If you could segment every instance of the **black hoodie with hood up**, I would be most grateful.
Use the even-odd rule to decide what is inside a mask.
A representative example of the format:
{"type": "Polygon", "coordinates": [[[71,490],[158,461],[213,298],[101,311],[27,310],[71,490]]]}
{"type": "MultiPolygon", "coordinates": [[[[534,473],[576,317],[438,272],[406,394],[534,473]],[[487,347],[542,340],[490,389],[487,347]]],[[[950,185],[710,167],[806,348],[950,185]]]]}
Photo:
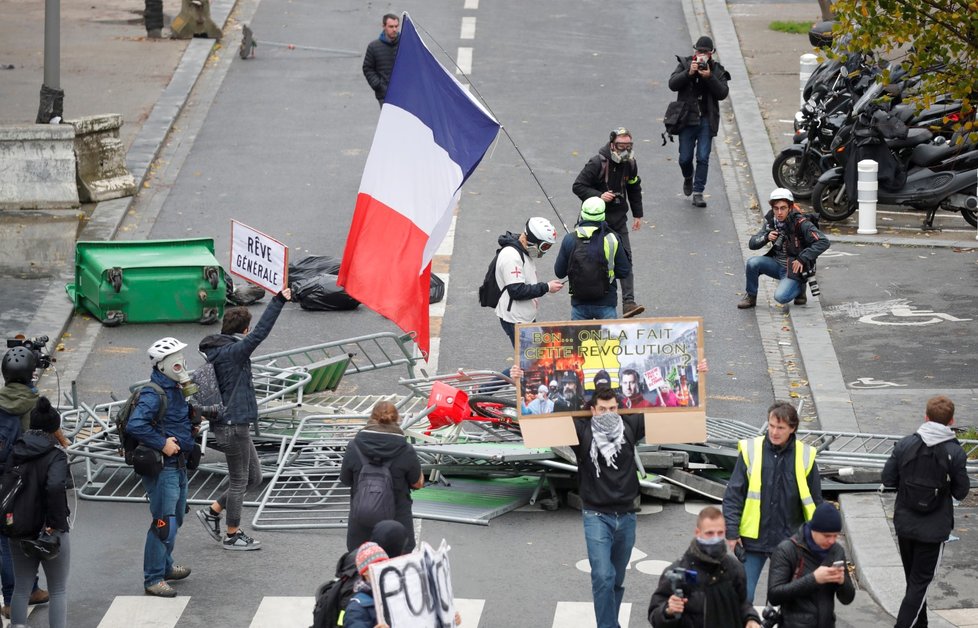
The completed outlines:
{"type": "Polygon", "coordinates": [[[70,513],[67,502],[66,487],[68,470],[67,455],[53,435],[39,430],[29,430],[15,443],[11,456],[13,466],[27,462],[31,463],[32,470],[38,474],[40,492],[37,507],[43,509],[45,526],[64,532],[69,532],[68,518],[70,513]]]}

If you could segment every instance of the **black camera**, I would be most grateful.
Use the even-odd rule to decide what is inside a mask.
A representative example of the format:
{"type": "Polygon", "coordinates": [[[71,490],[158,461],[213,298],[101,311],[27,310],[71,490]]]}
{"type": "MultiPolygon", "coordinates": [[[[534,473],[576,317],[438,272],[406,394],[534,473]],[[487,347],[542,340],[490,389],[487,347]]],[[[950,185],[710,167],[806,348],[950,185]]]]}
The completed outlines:
{"type": "Polygon", "coordinates": [[[785,240],[785,235],[783,231],[777,229],[777,237],[773,244],[774,247],[783,247],[785,240]]]}
{"type": "Polygon", "coordinates": [[[762,611],[761,615],[762,617],[762,626],[765,628],[774,628],[779,625],[783,618],[779,609],[768,604],[762,611]]]}
{"type": "Polygon", "coordinates": [[[7,348],[22,347],[32,352],[35,357],[38,369],[45,369],[51,366],[52,360],[49,354],[45,352],[46,345],[50,337],[42,336],[27,338],[20,336],[6,339],[7,348]]]}
{"type": "Polygon", "coordinates": [[[701,61],[697,62],[698,70],[702,71],[707,69],[708,67],[708,63],[701,61]]]}
{"type": "Polygon", "coordinates": [[[672,594],[679,598],[686,598],[683,588],[695,586],[698,579],[698,575],[697,571],[677,567],[666,570],[663,575],[669,582],[671,586],[672,594]]]}

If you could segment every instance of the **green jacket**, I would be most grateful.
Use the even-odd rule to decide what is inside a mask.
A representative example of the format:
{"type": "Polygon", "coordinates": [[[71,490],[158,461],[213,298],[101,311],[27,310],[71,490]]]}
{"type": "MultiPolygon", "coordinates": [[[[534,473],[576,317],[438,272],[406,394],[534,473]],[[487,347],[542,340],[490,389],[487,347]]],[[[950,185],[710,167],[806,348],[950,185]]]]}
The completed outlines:
{"type": "Polygon", "coordinates": [[[11,383],[0,388],[0,408],[12,414],[21,416],[21,424],[22,432],[26,432],[29,428],[30,424],[30,412],[34,408],[39,397],[37,392],[24,384],[16,383],[11,383]]]}

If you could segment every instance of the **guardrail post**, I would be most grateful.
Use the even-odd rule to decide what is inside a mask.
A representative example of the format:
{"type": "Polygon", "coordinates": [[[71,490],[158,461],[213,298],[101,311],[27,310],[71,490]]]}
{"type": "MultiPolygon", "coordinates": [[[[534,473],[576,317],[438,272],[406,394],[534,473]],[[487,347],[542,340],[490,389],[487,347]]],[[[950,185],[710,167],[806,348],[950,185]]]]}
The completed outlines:
{"type": "Polygon", "coordinates": [[[878,233],[876,226],[876,217],[878,192],[878,164],[873,160],[866,159],[859,162],[857,166],[858,170],[857,192],[858,208],[858,226],[857,233],[861,235],[873,235],[878,233]]]}
{"type": "Polygon", "coordinates": [[[807,82],[819,64],[817,56],[811,53],[807,53],[800,56],[800,82],[799,95],[800,105],[803,105],[805,101],[804,96],[804,90],[807,82]]]}

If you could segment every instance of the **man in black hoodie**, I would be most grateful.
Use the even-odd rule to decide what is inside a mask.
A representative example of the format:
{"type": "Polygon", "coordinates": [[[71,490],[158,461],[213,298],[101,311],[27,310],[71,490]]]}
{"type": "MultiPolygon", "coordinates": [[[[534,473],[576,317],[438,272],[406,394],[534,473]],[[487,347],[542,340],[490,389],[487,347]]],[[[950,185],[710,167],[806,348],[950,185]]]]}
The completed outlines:
{"type": "Polygon", "coordinates": [[[719,102],[727,97],[729,90],[727,83],[731,76],[720,63],[714,59],[714,46],[711,37],[703,36],[696,41],[694,55],[681,58],[677,56],[678,64],[669,79],[669,88],[677,93],[677,100],[687,103],[688,107],[684,127],[679,134],[679,164],[684,178],[683,192],[686,197],[692,195],[692,204],[697,207],[707,207],[703,195],[707,179],[713,137],[717,135],[719,128],[719,102]]]}
{"type": "Polygon", "coordinates": [[[971,489],[966,467],[967,457],[950,427],[954,421],[954,403],[946,396],[935,396],[928,401],[924,421],[917,432],[900,440],[885,464],[882,477],[883,486],[898,488],[893,519],[906,579],[905,595],[898,613],[896,628],[927,626],[926,592],[939,564],[945,542],[954,526],[952,498],[962,501],[971,489]]]}
{"type": "Polygon", "coordinates": [[[256,550],[261,548],[260,542],[247,535],[239,528],[242,504],[245,492],[258,486],[262,479],[261,466],[251,436],[252,425],[257,421],[258,410],[251,369],[251,355],[269,334],[286,302],[291,299],[291,290],[287,288],[271,300],[254,330],[250,330],[251,315],[245,307],[228,308],[225,313],[221,334],[208,335],[200,342],[199,349],[214,367],[224,407],[222,417],[211,419],[210,430],[214,437],[214,448],[224,453],[228,466],[229,482],[227,491],[207,508],[199,509],[196,514],[211,536],[227,550],[256,550]],[[220,515],[226,510],[227,534],[221,538],[220,515]]]}
{"type": "Polygon", "coordinates": [[[380,106],[383,106],[399,44],[399,18],[393,14],[384,14],[382,21],[383,29],[379,37],[368,44],[362,68],[366,80],[375,93],[380,106]]]}
{"type": "MultiPolygon", "coordinates": [[[[633,270],[635,265],[629,238],[627,215],[630,208],[633,217],[632,230],[640,230],[643,207],[641,182],[634,157],[633,140],[629,131],[622,126],[610,131],[609,142],[599,150],[598,154],[591,158],[581,171],[573,184],[572,189],[582,202],[592,197],[600,197],[606,204],[605,219],[608,225],[616,234],[633,270]]],[[[634,271],[627,276],[620,279],[622,298],[623,317],[630,318],[642,313],[646,308],[635,303],[634,286],[634,271]]]]}

